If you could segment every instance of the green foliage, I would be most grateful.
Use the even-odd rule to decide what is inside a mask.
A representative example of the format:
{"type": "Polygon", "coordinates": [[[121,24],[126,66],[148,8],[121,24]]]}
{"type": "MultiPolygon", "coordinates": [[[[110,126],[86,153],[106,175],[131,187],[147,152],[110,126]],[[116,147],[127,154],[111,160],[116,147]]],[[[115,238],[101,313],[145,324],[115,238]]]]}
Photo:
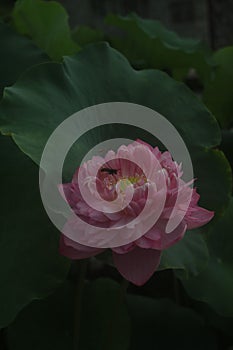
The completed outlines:
{"type": "MultiPolygon", "coordinates": [[[[10,350],[73,349],[74,325],[74,312],[81,315],[79,350],[135,350],[143,348],[218,349],[217,340],[212,330],[231,336],[233,313],[232,297],[233,293],[232,224],[233,207],[232,194],[232,172],[226,157],[232,161],[232,130],[220,130],[218,122],[222,128],[231,128],[233,108],[232,100],[233,80],[232,62],[233,47],[226,47],[213,54],[199,40],[185,39],[168,30],[159,21],[142,19],[133,14],[126,17],[111,15],[107,16],[106,23],[116,28],[115,34],[107,34],[98,29],[80,25],[71,32],[66,11],[59,3],[53,1],[31,0],[17,0],[10,21],[14,28],[0,22],[1,55],[0,62],[0,93],[3,97],[0,107],[0,129],[2,133],[13,137],[0,136],[1,180],[3,185],[1,190],[0,275],[0,327],[10,326],[7,331],[7,345],[10,350]],[[151,286],[161,287],[159,277],[171,273],[162,270],[174,269],[184,288],[178,283],[179,302],[185,300],[186,308],[166,299],[156,299],[130,294],[125,299],[122,287],[112,279],[94,278],[101,276],[119,277],[114,270],[109,251],[92,260],[87,275],[80,309],[74,309],[78,291],[73,276],[80,271],[70,270],[70,262],[58,254],[59,234],[49,221],[41,203],[38,186],[38,167],[43,149],[50,135],[59,124],[72,114],[86,107],[101,103],[117,101],[135,103],[155,110],[167,118],[177,129],[189,149],[194,169],[195,185],[201,196],[200,205],[215,211],[215,219],[202,229],[187,232],[183,240],[163,252],[158,274],[144,288],[128,287],[134,294],[157,295],[151,286]],[[203,100],[206,106],[188,88],[157,69],[165,70],[177,80],[183,80],[193,67],[204,86],[203,100]],[[113,49],[106,43],[97,43],[107,38],[113,49]]],[[[64,165],[64,177],[70,178],[83,157],[90,148],[100,142],[115,137],[140,138],[154,146],[159,142],[150,133],[135,127],[118,124],[96,128],[81,137],[70,150],[64,165]]],[[[230,350],[231,339],[225,344],[230,350]]]]}
{"type": "MultiPolygon", "coordinates": [[[[177,305],[167,299],[154,300],[150,298],[128,294],[127,299],[127,309],[121,287],[114,281],[107,279],[97,279],[96,281],[86,284],[84,294],[81,316],[82,326],[80,330],[79,350],[127,349],[137,350],[143,347],[170,349],[174,344],[181,349],[187,349],[188,344],[189,349],[204,349],[208,348],[217,349],[216,338],[197,313],[189,309],[177,305]],[[133,336],[129,337],[132,331],[133,336]]],[[[72,350],[74,306],[73,308],[74,289],[70,283],[65,283],[53,296],[41,301],[35,301],[21,312],[14,323],[9,328],[7,334],[7,341],[10,350],[26,349],[45,350],[53,348],[72,350]],[[28,334],[25,338],[25,328],[28,334]]]]}
{"type": "Polygon", "coordinates": [[[233,262],[232,247],[233,243],[232,226],[233,204],[233,199],[223,217],[216,223],[209,233],[209,237],[207,243],[210,251],[211,257],[207,266],[198,276],[187,279],[189,280],[182,279],[182,282],[189,295],[193,298],[207,303],[217,312],[222,315],[228,317],[233,317],[233,306],[231,302],[233,293],[233,262]]]}
{"type": "Polygon", "coordinates": [[[93,29],[87,26],[78,26],[72,33],[72,37],[75,42],[80,46],[83,47],[91,43],[102,41],[105,39],[105,36],[103,32],[102,31],[97,29],[93,29]]]}
{"type": "Polygon", "coordinates": [[[186,233],[184,238],[179,242],[173,246],[163,252],[159,269],[162,270],[167,269],[171,269],[180,270],[186,276],[198,275],[208,262],[209,256],[208,249],[204,240],[202,236],[198,230],[194,230],[194,231],[186,233]]]}
{"type": "Polygon", "coordinates": [[[213,63],[210,50],[199,40],[187,39],[181,38],[175,33],[166,29],[159,21],[142,19],[135,14],[132,14],[126,17],[115,15],[109,15],[106,19],[106,23],[117,27],[123,30],[123,34],[110,37],[111,44],[126,56],[135,67],[153,68],[164,69],[172,73],[178,78],[178,71],[180,78],[184,76],[189,68],[195,68],[203,78],[209,75],[213,63]]]}
{"type": "Polygon", "coordinates": [[[32,41],[18,34],[6,24],[0,22],[0,35],[1,45],[0,68],[0,98],[2,95],[2,93],[5,86],[9,86],[13,84],[23,71],[33,65],[45,62],[49,60],[48,56],[35,46],[32,41]]]}
{"type": "MultiPolygon", "coordinates": [[[[10,350],[15,350],[22,349],[29,350],[33,349],[37,350],[64,349],[73,349],[73,322],[75,310],[74,306],[75,292],[74,287],[69,283],[67,283],[52,296],[42,301],[38,301],[34,302],[23,311],[9,329],[7,336],[10,350]],[[28,337],[25,337],[25,328],[28,332],[28,337]]],[[[109,279],[99,279],[85,285],[84,296],[80,318],[81,318],[80,340],[78,345],[78,349],[83,350],[101,350],[106,349],[119,350],[127,350],[130,342],[130,321],[121,289],[119,284],[109,279]]]]}
{"type": "Polygon", "coordinates": [[[33,300],[45,297],[53,291],[66,277],[68,270],[70,264],[68,260],[59,255],[58,247],[59,241],[59,235],[49,220],[44,210],[40,197],[38,185],[38,169],[36,165],[18,149],[9,137],[0,136],[0,156],[2,164],[1,171],[1,180],[3,185],[1,191],[1,202],[0,219],[1,223],[0,242],[0,302],[1,306],[0,321],[0,327],[7,326],[15,317],[22,308],[33,300]]]}
{"type": "Polygon", "coordinates": [[[169,350],[174,347],[177,349],[184,350],[188,349],[192,350],[201,349],[217,349],[216,341],[215,337],[209,329],[205,325],[203,321],[195,312],[190,309],[178,306],[170,300],[164,299],[155,300],[135,295],[129,295],[127,298],[128,301],[129,311],[132,321],[132,331],[135,336],[131,338],[132,340],[130,349],[134,350],[149,349],[160,349],[169,350]]]}
{"type": "Polygon", "coordinates": [[[88,106],[103,102],[109,102],[118,100],[139,103],[154,109],[164,115],[175,125],[189,147],[203,148],[215,146],[220,142],[220,133],[216,121],[204,106],[184,85],[176,82],[160,71],[148,70],[138,72],[132,69],[126,60],[116,51],[104,44],[97,44],[89,47],[75,56],[64,59],[64,64],[47,64],[36,67],[26,74],[11,89],[6,89],[4,98],[1,108],[1,128],[3,132],[11,132],[16,134],[13,139],[38,163],[44,145],[50,134],[59,123],[74,112],[88,106]],[[17,110],[12,114],[12,106],[17,103],[21,105],[24,119],[21,123],[17,118],[17,110]],[[30,124],[37,119],[36,113],[40,113],[42,123],[36,129],[30,124]],[[31,136],[33,132],[41,132],[39,140],[31,136]],[[86,94],[79,95],[79,90],[82,86],[86,94]],[[32,118],[32,122],[26,123],[28,118],[32,118]],[[51,119],[51,111],[53,111],[53,118],[51,119]],[[148,91],[154,92],[148,95],[148,91]],[[89,84],[92,78],[92,84],[89,84]],[[25,138],[21,139],[23,134],[25,138]]]}
{"type": "Polygon", "coordinates": [[[79,48],[72,39],[70,29],[68,23],[68,16],[64,8],[58,3],[53,1],[47,2],[43,0],[18,0],[15,5],[13,12],[13,21],[15,26],[19,33],[31,37],[33,41],[55,61],[60,61],[63,56],[72,54],[78,51],[79,48]]]}
{"type": "MultiPolygon", "coordinates": [[[[202,195],[202,188],[208,187],[211,182],[215,184],[215,191],[205,192],[205,197],[210,209],[222,211],[227,204],[231,190],[231,182],[229,176],[229,166],[222,153],[215,156],[207,149],[220,143],[220,131],[215,120],[205,107],[190,91],[184,84],[178,83],[162,72],[154,70],[135,71],[119,53],[105,44],[100,43],[89,47],[72,57],[64,57],[64,64],[46,64],[38,66],[29,71],[11,88],[6,89],[3,101],[0,108],[0,128],[3,134],[12,134],[17,145],[39,165],[42,151],[49,136],[58,125],[66,118],[79,110],[89,106],[101,103],[115,101],[123,101],[141,104],[155,110],[163,115],[176,127],[190,151],[191,156],[195,163],[194,175],[203,173],[203,161],[220,170],[211,172],[205,167],[204,176],[200,176],[198,184],[202,195]],[[23,117],[20,121],[18,117],[18,110],[14,106],[20,106],[20,112],[23,117]],[[85,91],[85,94],[80,94],[80,91],[85,91]],[[148,95],[148,91],[154,92],[148,95]],[[221,169],[217,165],[221,163],[221,169]]],[[[119,137],[119,129],[113,128],[106,128],[101,132],[92,132],[91,137],[85,136],[73,151],[77,160],[77,155],[90,148],[90,138],[95,144],[107,138],[119,137]]],[[[128,131],[129,138],[134,139],[134,129],[128,131]]]]}
{"type": "Polygon", "coordinates": [[[83,327],[81,327],[81,348],[93,350],[98,349],[127,350],[130,342],[130,321],[124,299],[124,293],[119,284],[109,279],[99,279],[87,285],[84,294],[83,321],[83,327]]]}
{"type": "Polygon", "coordinates": [[[9,19],[12,9],[13,5],[13,3],[12,3],[8,0],[1,0],[0,9],[0,18],[1,20],[5,20],[9,19]]]}
{"type": "Polygon", "coordinates": [[[212,78],[207,81],[203,97],[206,104],[218,120],[222,127],[227,127],[233,124],[233,100],[232,96],[233,86],[233,46],[229,46],[219,50],[215,53],[213,57],[216,62],[217,66],[213,74],[212,78]]]}
{"type": "Polygon", "coordinates": [[[215,216],[225,211],[231,197],[232,187],[232,171],[230,165],[225,156],[224,153],[217,149],[206,149],[204,150],[196,150],[192,158],[194,170],[194,174],[196,178],[195,186],[197,187],[198,193],[204,193],[209,195],[201,196],[200,201],[200,205],[212,208],[215,212],[215,216]]]}
{"type": "MultiPolygon", "coordinates": [[[[207,110],[184,85],[175,81],[162,72],[156,71],[145,71],[137,72],[130,67],[125,58],[105,44],[99,44],[90,46],[75,56],[64,59],[64,64],[46,64],[38,66],[27,72],[13,87],[6,90],[0,110],[1,129],[3,133],[11,134],[18,146],[38,164],[45,144],[52,131],[68,116],[85,107],[95,104],[119,100],[137,103],[150,107],[164,115],[180,132],[183,138],[189,146],[191,155],[195,163],[194,172],[198,174],[200,178],[198,184],[201,193],[205,193],[204,197],[209,209],[213,209],[221,212],[226,205],[231,189],[229,165],[222,154],[216,151],[208,151],[207,147],[214,146],[220,141],[219,129],[214,119],[207,110]],[[19,121],[18,111],[14,106],[19,107],[24,119],[19,121]],[[157,92],[148,96],[147,91],[157,92]],[[211,186],[215,186],[215,191],[210,190],[211,186]],[[203,168],[203,163],[210,165],[203,168]],[[80,95],[79,91],[86,91],[80,95]],[[214,173],[212,168],[218,169],[214,173]]],[[[192,234],[186,236],[185,240],[164,254],[165,263],[163,263],[162,268],[181,268],[196,274],[206,262],[207,255],[204,243],[200,237],[195,238],[192,234]]],[[[90,136],[84,136],[72,151],[77,160],[79,155],[88,151],[90,147],[90,137],[93,143],[101,142],[105,138],[119,137],[119,128],[104,128],[101,132],[93,131],[90,136]]],[[[78,166],[78,162],[74,164],[74,157],[70,157],[71,163],[70,169],[78,166]]],[[[135,137],[134,130],[129,129],[127,136],[131,138],[135,137]]]]}
{"type": "Polygon", "coordinates": [[[8,329],[7,334],[7,341],[9,349],[15,350],[20,349],[33,349],[37,350],[58,349],[72,349],[73,326],[74,312],[74,302],[75,298],[74,293],[74,289],[71,284],[67,282],[62,286],[52,295],[43,300],[34,301],[21,312],[13,323],[8,329]],[[25,337],[25,330],[27,330],[27,337],[25,337]]]}
{"type": "Polygon", "coordinates": [[[222,130],[222,141],[220,146],[222,150],[226,156],[228,160],[232,167],[233,167],[233,155],[232,151],[233,147],[233,129],[229,130],[222,130]]]}

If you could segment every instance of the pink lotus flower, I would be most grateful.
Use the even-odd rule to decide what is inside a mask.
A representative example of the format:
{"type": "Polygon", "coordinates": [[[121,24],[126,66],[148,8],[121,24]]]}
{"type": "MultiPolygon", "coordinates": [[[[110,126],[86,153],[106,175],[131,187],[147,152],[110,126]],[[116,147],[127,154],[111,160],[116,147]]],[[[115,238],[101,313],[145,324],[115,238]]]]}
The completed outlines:
{"type": "MultiPolygon", "coordinates": [[[[71,259],[84,259],[98,254],[104,251],[104,248],[85,245],[81,244],[70,238],[70,231],[75,229],[80,230],[85,230],[85,223],[89,223],[88,227],[93,227],[101,231],[111,228],[123,227],[139,216],[143,210],[148,199],[148,189],[151,185],[142,170],[136,163],[138,157],[142,159],[149,172],[159,166],[156,173],[158,178],[156,189],[153,193],[152,200],[153,208],[157,207],[160,202],[161,194],[165,195],[165,201],[162,211],[153,226],[140,236],[144,224],[140,219],[132,226],[136,239],[122,245],[112,247],[113,261],[120,274],[135,285],[143,285],[153,274],[159,266],[162,251],[168,248],[181,240],[187,230],[202,226],[211,220],[214,213],[198,206],[199,194],[181,179],[182,173],[180,165],[173,161],[169,152],[160,152],[158,148],[153,148],[142,141],[138,140],[127,146],[121,146],[116,153],[109,151],[104,159],[100,157],[94,157],[89,161],[78,168],[74,175],[71,183],[62,185],[66,199],[73,211],[82,219],[83,225],[75,227],[75,223],[71,220],[66,221],[60,241],[60,250],[61,254],[71,259]],[[84,201],[79,183],[80,177],[83,184],[88,183],[88,188],[93,196],[92,185],[89,181],[96,172],[95,180],[98,193],[102,199],[110,203],[118,198],[119,210],[111,213],[97,210],[84,201]],[[170,217],[175,218],[181,218],[177,226],[167,234],[166,227],[170,217]],[[121,204],[132,194],[131,202],[122,210],[121,204]],[[161,171],[165,180],[165,187],[163,181],[159,179],[161,171]],[[179,200],[177,200],[179,191],[179,200]]],[[[153,209],[144,220],[146,220],[153,215],[153,209]]]]}

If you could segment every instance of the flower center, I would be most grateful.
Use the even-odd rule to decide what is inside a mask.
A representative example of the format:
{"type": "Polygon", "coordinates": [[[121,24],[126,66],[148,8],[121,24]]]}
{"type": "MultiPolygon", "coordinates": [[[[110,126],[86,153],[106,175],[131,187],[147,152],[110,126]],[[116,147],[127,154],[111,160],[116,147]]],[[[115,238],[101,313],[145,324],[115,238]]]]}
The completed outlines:
{"type": "Polygon", "coordinates": [[[131,161],[127,159],[115,159],[110,161],[109,161],[102,165],[98,172],[97,179],[98,177],[97,185],[98,191],[101,196],[106,200],[114,200],[120,194],[124,196],[125,192],[127,192],[129,186],[133,186],[134,188],[139,187],[148,182],[141,168],[131,161]]]}

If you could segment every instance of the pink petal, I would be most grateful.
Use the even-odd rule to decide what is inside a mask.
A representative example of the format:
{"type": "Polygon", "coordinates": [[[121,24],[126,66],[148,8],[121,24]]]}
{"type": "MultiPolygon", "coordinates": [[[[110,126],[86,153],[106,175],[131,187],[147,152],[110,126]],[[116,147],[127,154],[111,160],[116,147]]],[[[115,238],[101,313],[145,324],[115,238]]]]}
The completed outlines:
{"type": "MultiPolygon", "coordinates": [[[[150,244],[150,248],[159,250],[163,250],[166,249],[177,242],[181,239],[182,239],[187,229],[187,226],[185,222],[181,222],[172,232],[168,233],[165,232],[168,220],[160,220],[145,234],[145,238],[149,238],[148,244],[150,244]]],[[[145,246],[145,244],[144,240],[140,241],[140,239],[135,243],[139,246],[145,246]]]]}
{"type": "Polygon", "coordinates": [[[118,254],[125,254],[134,249],[135,248],[135,244],[136,243],[133,242],[129,243],[125,245],[117,247],[112,248],[112,251],[118,254]]]}
{"type": "Polygon", "coordinates": [[[187,228],[190,229],[192,229],[197,228],[206,224],[213,218],[214,214],[214,212],[201,207],[196,206],[196,207],[190,209],[185,217],[185,220],[187,224],[187,228]]]}
{"type": "Polygon", "coordinates": [[[136,247],[133,250],[125,254],[118,254],[113,251],[113,259],[116,267],[122,276],[129,281],[138,286],[140,286],[146,283],[156,270],[159,265],[160,261],[161,252],[156,250],[148,249],[144,249],[136,247]]]}
{"type": "Polygon", "coordinates": [[[152,240],[148,238],[145,235],[139,238],[139,239],[135,241],[135,243],[138,247],[148,249],[153,249],[153,242],[152,240]]]}
{"type": "Polygon", "coordinates": [[[95,248],[82,245],[70,239],[64,235],[61,235],[60,241],[60,245],[59,249],[60,253],[61,254],[69,258],[74,260],[77,259],[84,259],[98,254],[105,250],[103,249],[95,248]]]}
{"type": "Polygon", "coordinates": [[[77,203],[80,199],[80,193],[78,188],[75,184],[71,183],[66,183],[64,184],[60,184],[58,185],[58,189],[64,200],[73,208],[75,207],[77,203]]]}
{"type": "Polygon", "coordinates": [[[154,150],[152,146],[146,142],[140,139],[136,139],[136,140],[133,144],[133,145],[137,145],[137,143],[139,143],[146,146],[153,152],[153,150],[154,150]]]}
{"type": "Polygon", "coordinates": [[[190,207],[195,207],[193,206],[197,205],[198,202],[200,198],[200,196],[197,192],[196,188],[195,187],[192,191],[192,196],[190,204],[190,207]]]}

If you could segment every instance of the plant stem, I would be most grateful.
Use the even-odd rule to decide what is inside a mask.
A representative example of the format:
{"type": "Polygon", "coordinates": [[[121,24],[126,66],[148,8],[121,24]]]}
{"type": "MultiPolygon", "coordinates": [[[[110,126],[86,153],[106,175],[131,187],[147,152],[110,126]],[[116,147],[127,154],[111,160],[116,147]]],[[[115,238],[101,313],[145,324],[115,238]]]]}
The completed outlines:
{"type": "Polygon", "coordinates": [[[123,278],[121,282],[122,295],[123,299],[127,293],[127,289],[128,289],[130,283],[124,278],[123,278]]]}
{"type": "Polygon", "coordinates": [[[106,339],[105,343],[103,347],[103,350],[108,350],[112,348],[113,336],[113,322],[117,319],[119,318],[119,309],[118,306],[120,305],[118,304],[123,302],[126,296],[128,287],[129,287],[129,282],[125,279],[123,278],[120,284],[121,288],[118,297],[115,301],[115,308],[113,309],[112,316],[111,320],[109,320],[108,331],[107,329],[106,339]]]}
{"type": "Polygon", "coordinates": [[[81,316],[82,310],[82,301],[84,289],[86,272],[87,268],[88,260],[86,259],[82,259],[84,260],[79,260],[77,261],[78,273],[76,282],[75,295],[75,299],[74,320],[74,350],[78,350],[79,346],[80,336],[81,316]]]}
{"type": "Polygon", "coordinates": [[[181,303],[180,296],[179,283],[176,276],[175,271],[172,271],[173,279],[173,280],[174,296],[176,304],[180,305],[181,303]]]}

